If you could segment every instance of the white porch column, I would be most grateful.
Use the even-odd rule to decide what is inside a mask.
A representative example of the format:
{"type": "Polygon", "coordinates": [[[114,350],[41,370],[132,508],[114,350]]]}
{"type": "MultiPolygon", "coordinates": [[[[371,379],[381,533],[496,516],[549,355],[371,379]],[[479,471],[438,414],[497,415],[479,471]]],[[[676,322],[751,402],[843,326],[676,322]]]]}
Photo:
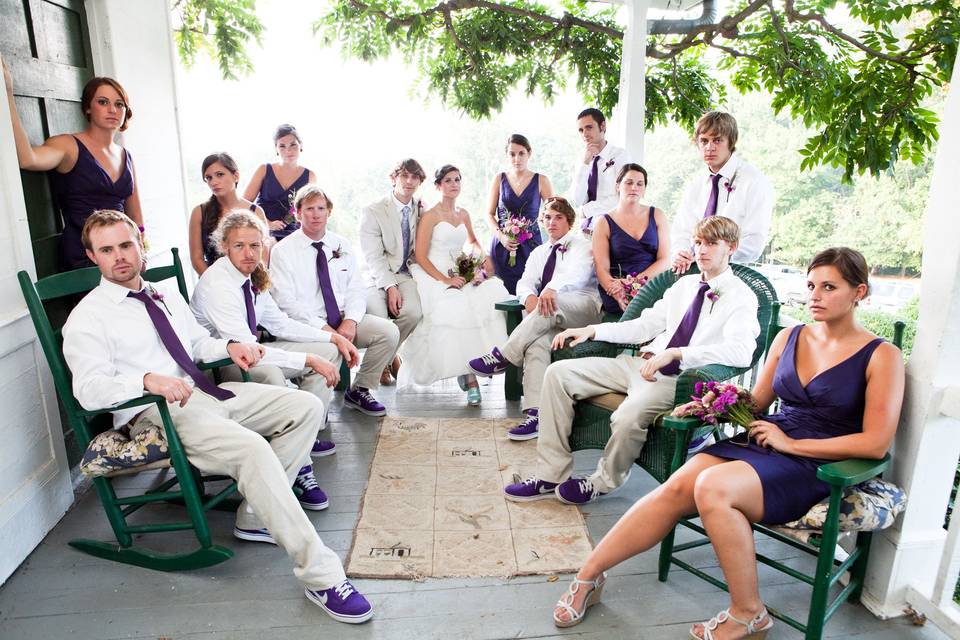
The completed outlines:
{"type": "Polygon", "coordinates": [[[615,130],[608,137],[618,143],[622,142],[633,162],[642,162],[644,153],[645,111],[645,61],[647,34],[647,14],[651,0],[625,0],[628,15],[627,26],[623,41],[619,95],[619,102],[616,109],[615,130]]]}
{"type": "Polygon", "coordinates": [[[960,247],[955,234],[942,231],[956,228],[956,185],[960,180],[960,156],[956,153],[960,137],[960,63],[954,67],[951,91],[944,112],[925,221],[919,325],[907,371],[907,396],[893,452],[893,468],[888,478],[905,488],[909,497],[907,510],[896,525],[875,536],[862,600],[865,605],[881,618],[901,615],[906,602],[905,595],[908,585],[927,595],[932,592],[946,536],[943,520],[960,451],[960,421],[956,407],[950,409],[948,400],[960,383],[960,247]]]}

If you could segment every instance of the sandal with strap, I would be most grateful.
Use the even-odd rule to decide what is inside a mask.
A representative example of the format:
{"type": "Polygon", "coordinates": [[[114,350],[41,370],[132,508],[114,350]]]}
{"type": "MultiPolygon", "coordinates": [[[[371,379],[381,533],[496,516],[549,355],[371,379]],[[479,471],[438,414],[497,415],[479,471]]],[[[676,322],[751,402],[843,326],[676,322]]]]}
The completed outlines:
{"type": "Polygon", "coordinates": [[[747,628],[747,635],[742,637],[754,640],[762,640],[773,626],[773,621],[765,607],[749,621],[742,620],[731,615],[728,608],[722,611],[705,623],[701,623],[703,630],[703,635],[696,635],[695,626],[690,628],[690,636],[695,640],[714,640],[713,632],[720,625],[729,620],[747,628]],[[766,618],[766,623],[762,625],[759,624],[766,618]]]}
{"type": "Polygon", "coordinates": [[[553,615],[555,625],[560,628],[566,628],[574,626],[582,622],[588,608],[600,602],[601,596],[607,575],[604,571],[596,580],[591,581],[581,580],[575,577],[569,586],[567,592],[557,601],[556,608],[568,612],[569,620],[558,619],[556,609],[553,615]],[[577,610],[573,606],[574,598],[582,585],[588,588],[581,609],[577,610]]]}

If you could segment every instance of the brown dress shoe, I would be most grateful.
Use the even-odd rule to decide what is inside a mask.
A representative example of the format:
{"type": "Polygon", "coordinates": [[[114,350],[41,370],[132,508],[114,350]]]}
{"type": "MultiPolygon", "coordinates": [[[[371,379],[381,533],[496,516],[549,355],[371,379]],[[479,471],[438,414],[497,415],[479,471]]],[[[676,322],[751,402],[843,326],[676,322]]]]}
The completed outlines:
{"type": "Polygon", "coordinates": [[[391,367],[387,366],[382,372],[380,378],[380,382],[381,386],[389,386],[393,384],[394,380],[391,373],[391,367]]]}
{"type": "Polygon", "coordinates": [[[398,374],[402,361],[400,357],[396,355],[393,360],[389,367],[393,377],[396,379],[398,378],[398,374]]]}

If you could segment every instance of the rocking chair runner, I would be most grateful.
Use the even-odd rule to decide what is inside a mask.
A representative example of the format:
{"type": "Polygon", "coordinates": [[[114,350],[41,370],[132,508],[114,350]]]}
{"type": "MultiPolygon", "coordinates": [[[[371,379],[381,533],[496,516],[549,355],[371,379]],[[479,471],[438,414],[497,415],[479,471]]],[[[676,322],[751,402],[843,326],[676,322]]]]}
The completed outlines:
{"type": "MultiPolygon", "coordinates": [[[[141,495],[118,497],[113,486],[113,477],[130,472],[117,472],[94,478],[93,482],[116,538],[116,543],[84,539],[71,540],[69,544],[80,551],[105,559],[163,571],[176,571],[206,567],[222,562],[233,556],[233,550],[213,544],[205,513],[219,506],[237,490],[234,481],[213,496],[205,496],[204,483],[230,479],[223,476],[203,476],[189,463],[171,419],[165,399],[156,395],[147,395],[107,409],[85,411],[73,396],[70,372],[63,357],[61,327],[53,328],[44,306],[44,302],[85,293],[97,287],[101,277],[98,269],[92,267],[46,277],[34,283],[27,272],[19,271],[18,279],[66,417],[75,432],[78,445],[84,451],[97,433],[112,426],[108,416],[115,410],[156,404],[161,416],[170,456],[169,464],[175,471],[176,476],[141,495]],[[134,545],[134,535],[193,529],[200,547],[185,553],[163,554],[134,545]],[[130,525],[127,521],[128,517],[145,505],[162,501],[181,502],[187,507],[188,520],[180,522],[130,525]]],[[[175,277],[181,295],[187,300],[187,289],[178,252],[175,247],[172,251],[173,265],[149,269],[142,275],[146,281],[156,282],[175,277]]],[[[232,364],[229,359],[199,365],[201,369],[213,369],[218,380],[217,368],[232,364]]]]}

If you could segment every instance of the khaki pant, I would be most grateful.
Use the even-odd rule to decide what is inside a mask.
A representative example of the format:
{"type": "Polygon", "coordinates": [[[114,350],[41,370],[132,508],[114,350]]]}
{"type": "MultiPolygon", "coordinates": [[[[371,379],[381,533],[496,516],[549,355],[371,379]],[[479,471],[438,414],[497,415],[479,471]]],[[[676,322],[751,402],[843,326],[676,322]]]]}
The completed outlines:
{"type": "MultiPolygon", "coordinates": [[[[247,529],[267,528],[279,546],[286,550],[294,564],[294,575],[310,589],[327,589],[345,579],[343,567],[337,555],[324,545],[291,489],[293,482],[315,439],[317,424],[321,421],[324,409],[317,397],[302,391],[251,383],[226,382],[221,386],[235,393],[235,398],[219,401],[195,389],[185,407],[167,404],[175,427],[190,462],[204,473],[228,475],[238,482],[239,491],[244,497],[236,516],[236,527],[247,529]]],[[[152,424],[162,427],[158,408],[154,406],[134,418],[131,435],[152,424]]]]}
{"type": "Polygon", "coordinates": [[[555,335],[563,329],[588,326],[600,320],[600,305],[597,297],[577,292],[558,295],[557,312],[552,316],[544,317],[536,310],[528,314],[510,335],[507,341],[500,350],[503,356],[515,365],[523,367],[523,397],[522,408],[525,410],[539,407],[544,374],[550,362],[551,344],[555,335]]]}
{"type": "Polygon", "coordinates": [[[380,377],[383,370],[392,360],[397,351],[399,340],[399,332],[398,327],[388,320],[367,313],[358,324],[356,336],[354,343],[360,349],[366,349],[354,385],[370,389],[377,389],[380,385],[380,377]]]}
{"type": "MultiPolygon", "coordinates": [[[[367,296],[367,313],[394,322],[399,330],[399,337],[398,346],[403,343],[419,323],[422,317],[422,309],[416,283],[410,275],[405,273],[397,274],[399,292],[403,301],[399,316],[394,319],[389,317],[385,290],[374,287],[369,288],[367,296]]],[[[390,359],[392,361],[394,353],[390,359]]]]}
{"type": "Polygon", "coordinates": [[[647,381],[640,374],[644,359],[623,354],[615,358],[590,357],[556,362],[547,367],[542,393],[543,399],[539,414],[538,462],[537,477],[548,482],[561,482],[570,477],[573,467],[573,457],[569,442],[575,402],[610,392],[625,393],[628,397],[611,416],[611,435],[595,472],[590,478],[600,492],[609,492],[621,485],[644,444],[648,427],[658,414],[673,407],[677,377],[658,374],[654,382],[647,381]]]}

